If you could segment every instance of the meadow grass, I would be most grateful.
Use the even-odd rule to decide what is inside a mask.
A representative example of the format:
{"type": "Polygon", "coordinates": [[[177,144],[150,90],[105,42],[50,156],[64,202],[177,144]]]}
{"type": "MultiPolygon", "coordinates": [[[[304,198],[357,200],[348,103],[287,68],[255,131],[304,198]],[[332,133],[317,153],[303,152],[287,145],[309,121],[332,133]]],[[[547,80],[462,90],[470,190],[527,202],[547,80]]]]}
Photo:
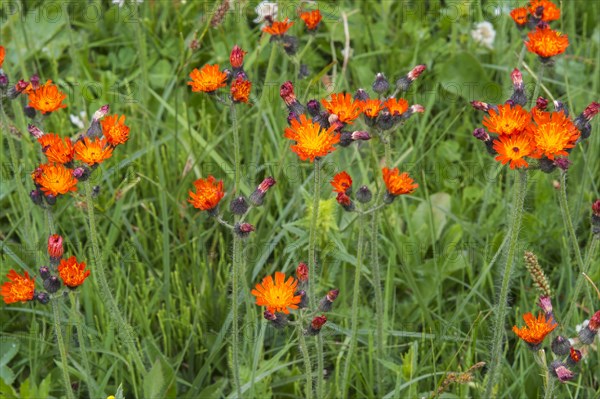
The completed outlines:
{"type": "MultiPolygon", "coordinates": [[[[126,398],[202,398],[233,397],[231,366],[232,296],[239,295],[241,397],[305,397],[306,379],[302,345],[310,355],[313,374],[318,370],[314,337],[299,337],[299,329],[276,330],[267,324],[248,289],[277,270],[292,274],[300,261],[307,262],[314,165],[299,161],[283,137],[288,112],[279,96],[279,85],[291,79],[301,102],[336,92],[369,89],[378,71],[394,81],[419,63],[428,67],[404,98],[425,107],[425,113],[413,116],[392,139],[391,161],[418,181],[420,189],[379,211],[379,257],[383,294],[384,358],[377,357],[376,304],[369,258],[374,249],[365,248],[359,299],[352,297],[359,230],[357,215],[340,210],[328,183],[336,172],[347,170],[358,185],[381,189],[379,163],[385,153],[376,139],[336,151],[324,159],[316,239],[319,270],[318,298],[334,287],[341,290],[322,332],[325,371],[324,397],[336,397],[350,341],[352,313],[357,311],[358,333],[349,379],[350,397],[416,398],[432,396],[450,373],[464,371],[479,362],[489,362],[492,310],[497,294],[502,256],[496,256],[504,241],[511,214],[511,191],[516,174],[494,161],[471,134],[482,118],[467,102],[474,99],[502,103],[511,93],[510,72],[517,64],[522,47],[521,34],[507,15],[494,16],[494,8],[516,6],[507,2],[446,2],[344,1],[318,2],[325,19],[300,60],[311,68],[308,79],[297,80],[297,65],[253,23],[255,2],[239,2],[216,29],[209,26],[218,2],[148,1],[121,7],[103,2],[3,2],[1,37],[7,53],[3,68],[13,82],[36,73],[57,83],[68,95],[68,108],[50,115],[49,122],[67,136],[81,132],[65,116],[86,111],[88,119],[101,105],[111,103],[111,112],[126,114],[131,138],[91,179],[101,189],[94,202],[99,245],[112,294],[142,350],[144,367],[131,367],[133,356],[110,312],[93,269],[89,281],[67,300],[58,302],[63,338],[67,343],[67,369],[76,397],[105,398],[122,386],[126,398]],[[209,96],[190,92],[188,73],[206,63],[225,65],[235,43],[247,51],[244,68],[253,86],[250,106],[236,105],[241,145],[240,193],[248,196],[266,175],[277,180],[263,204],[246,218],[257,229],[244,243],[245,271],[240,292],[231,292],[232,234],[186,202],[193,180],[211,174],[225,182],[228,203],[235,185],[233,129],[227,108],[209,96]],[[469,35],[474,22],[491,20],[497,32],[493,51],[478,46],[469,35]],[[344,48],[347,42],[352,50],[344,68],[344,48]],[[383,380],[378,384],[376,369],[382,368],[383,380]]],[[[599,308],[590,283],[575,291],[580,268],[561,215],[560,194],[552,185],[555,180],[567,185],[568,206],[582,258],[589,262],[589,279],[600,282],[600,255],[591,251],[590,205],[600,194],[600,134],[596,120],[590,139],[572,152],[567,181],[560,181],[560,174],[531,173],[511,283],[499,396],[515,398],[543,396],[543,379],[532,355],[510,330],[525,312],[535,311],[537,294],[521,258],[525,249],[535,252],[552,285],[555,315],[560,323],[574,302],[578,303],[568,325],[559,325],[560,332],[574,337],[575,327],[599,308]]],[[[14,269],[34,275],[43,263],[47,238],[46,215],[29,200],[30,173],[41,160],[37,144],[29,136],[19,101],[2,100],[1,276],[14,269]]],[[[52,325],[52,306],[2,304],[0,390],[5,397],[40,398],[65,396],[59,351],[52,325]]],[[[569,35],[570,47],[544,75],[539,94],[563,101],[575,116],[600,93],[600,3],[565,0],[557,27],[569,35]]],[[[91,265],[94,256],[88,227],[85,194],[81,191],[59,200],[53,211],[57,232],[64,237],[69,252],[91,265]]],[[[574,381],[556,388],[558,398],[592,398],[600,396],[600,353],[594,348],[587,353],[574,381]]],[[[482,397],[486,367],[467,385],[451,385],[445,397],[482,397]]],[[[533,93],[540,64],[532,54],[524,54],[522,69],[528,93],[533,93]]],[[[307,43],[301,20],[290,30],[307,43]]],[[[296,3],[281,1],[280,5],[293,19],[296,3]]]]}

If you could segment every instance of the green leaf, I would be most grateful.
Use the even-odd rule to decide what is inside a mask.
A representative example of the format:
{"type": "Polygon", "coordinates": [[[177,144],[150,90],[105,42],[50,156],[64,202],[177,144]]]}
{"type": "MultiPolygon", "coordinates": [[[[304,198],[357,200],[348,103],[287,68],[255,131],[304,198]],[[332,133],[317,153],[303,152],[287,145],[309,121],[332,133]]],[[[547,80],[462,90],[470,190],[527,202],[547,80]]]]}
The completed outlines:
{"type": "Polygon", "coordinates": [[[143,383],[144,397],[149,398],[162,398],[175,397],[167,394],[173,384],[175,373],[167,362],[161,359],[157,359],[149,372],[146,376],[143,383]]]}
{"type": "Polygon", "coordinates": [[[18,399],[18,397],[14,389],[1,378],[0,379],[0,397],[4,399],[18,399]]]}
{"type": "Polygon", "coordinates": [[[489,79],[478,59],[468,52],[461,52],[450,58],[440,66],[439,73],[439,80],[443,89],[457,97],[461,97],[468,101],[475,100],[490,102],[498,102],[501,97],[502,91],[500,86],[489,79]]]}
{"type": "Polygon", "coordinates": [[[4,341],[4,340],[0,342],[0,351],[2,354],[0,358],[0,366],[4,366],[8,364],[13,357],[18,353],[19,346],[19,342],[16,340],[9,339],[4,341]]]}

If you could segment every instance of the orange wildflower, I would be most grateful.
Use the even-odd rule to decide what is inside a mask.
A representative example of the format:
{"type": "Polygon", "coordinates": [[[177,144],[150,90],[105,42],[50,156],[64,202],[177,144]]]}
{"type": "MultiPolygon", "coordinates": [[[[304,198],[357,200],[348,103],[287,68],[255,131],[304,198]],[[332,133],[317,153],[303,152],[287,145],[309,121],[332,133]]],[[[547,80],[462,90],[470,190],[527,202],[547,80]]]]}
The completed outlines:
{"type": "Polygon", "coordinates": [[[580,136],[580,132],[571,119],[562,112],[556,112],[552,113],[548,112],[539,111],[533,114],[536,125],[532,125],[530,132],[535,149],[534,154],[531,156],[537,158],[544,156],[553,161],[556,156],[569,156],[567,149],[574,147],[576,142],[580,136]]]}
{"type": "Polygon", "coordinates": [[[47,195],[51,195],[56,196],[60,194],[64,194],[70,191],[76,191],[77,180],[72,175],[72,170],[59,163],[49,163],[40,165],[32,174],[32,177],[35,183],[40,186],[41,190],[47,195]]]}
{"type": "Polygon", "coordinates": [[[250,93],[252,84],[249,80],[245,80],[242,76],[238,76],[235,81],[231,85],[230,90],[232,98],[234,102],[241,102],[248,103],[250,93]]]}
{"type": "Polygon", "coordinates": [[[75,158],[85,163],[90,166],[96,165],[101,163],[112,156],[113,148],[109,146],[106,138],[92,140],[88,137],[84,137],[83,140],[79,140],[75,145],[75,158]]]}
{"type": "Polygon", "coordinates": [[[102,128],[102,132],[104,136],[110,145],[114,147],[120,144],[124,144],[128,140],[130,128],[124,124],[126,116],[121,114],[120,118],[117,114],[113,115],[107,116],[100,121],[102,128]]]}
{"type": "Polygon", "coordinates": [[[499,140],[494,140],[493,147],[499,155],[495,157],[496,160],[501,162],[503,165],[510,162],[510,168],[513,169],[517,168],[528,167],[528,162],[523,158],[531,155],[534,149],[531,143],[530,138],[526,135],[522,135],[508,136],[505,135],[499,136],[499,140]]]}
{"type": "Polygon", "coordinates": [[[498,105],[498,110],[490,109],[489,114],[484,117],[483,121],[483,125],[487,127],[490,132],[500,135],[511,135],[523,132],[531,122],[531,115],[519,105],[512,106],[507,104],[505,105],[498,105]]]}
{"type": "Polygon", "coordinates": [[[389,99],[385,101],[383,105],[387,108],[392,116],[397,116],[402,114],[408,110],[408,102],[404,99],[400,98],[402,99],[389,98],[389,99]]]}
{"type": "Polygon", "coordinates": [[[527,8],[522,7],[520,8],[516,8],[511,11],[510,14],[511,17],[518,26],[521,27],[527,24],[528,22],[529,17],[528,16],[528,12],[527,8]]]}
{"type": "Polygon", "coordinates": [[[196,189],[196,193],[189,191],[189,197],[188,202],[192,204],[196,208],[202,210],[211,210],[215,208],[224,195],[222,180],[217,182],[213,176],[209,175],[207,179],[198,179],[193,183],[196,189]]]}
{"type": "Polygon", "coordinates": [[[31,90],[28,92],[29,96],[29,106],[43,113],[44,114],[52,112],[62,108],[66,108],[66,104],[62,104],[62,101],[68,96],[57,89],[57,86],[53,85],[50,79],[46,83],[35,90],[31,90]]]}
{"type": "Polygon", "coordinates": [[[539,312],[537,320],[530,312],[523,315],[526,326],[518,329],[517,326],[513,326],[512,330],[516,335],[527,343],[535,346],[541,343],[547,335],[555,329],[557,325],[552,318],[546,319],[546,316],[541,312],[539,312]]]}
{"type": "Polygon", "coordinates": [[[400,175],[398,168],[390,169],[385,166],[382,170],[384,183],[385,183],[387,190],[391,195],[396,196],[405,194],[409,194],[415,191],[416,188],[418,188],[418,184],[414,184],[414,180],[410,177],[408,173],[401,173],[400,175]]]}
{"type": "Polygon", "coordinates": [[[90,270],[85,270],[86,265],[85,262],[78,263],[74,255],[67,259],[62,259],[57,269],[59,275],[63,281],[65,285],[71,288],[75,288],[81,285],[90,274],[90,270]]]}
{"type": "Polygon", "coordinates": [[[2,46],[0,46],[0,67],[2,67],[5,57],[5,48],[2,46]]]}
{"type": "Polygon", "coordinates": [[[281,36],[285,35],[285,34],[294,23],[295,22],[288,22],[290,18],[286,18],[283,22],[274,21],[270,26],[265,26],[262,30],[265,32],[270,34],[274,36],[281,36]]]}
{"type": "Polygon", "coordinates": [[[70,138],[66,137],[63,141],[57,134],[49,133],[44,135],[37,140],[42,145],[42,150],[46,156],[49,162],[54,162],[63,164],[71,162],[74,156],[74,148],[70,138]]]}
{"type": "Polygon", "coordinates": [[[549,22],[560,19],[560,8],[550,1],[546,0],[531,0],[529,6],[529,11],[532,15],[536,15],[539,7],[543,8],[542,16],[541,20],[545,22],[549,22]]]}
{"type": "Polygon", "coordinates": [[[352,180],[350,176],[347,172],[343,171],[334,176],[334,177],[330,183],[333,187],[333,191],[339,193],[345,193],[351,188],[352,184],[352,180]]]}
{"type": "Polygon", "coordinates": [[[186,83],[192,87],[192,92],[202,92],[211,93],[222,87],[226,86],[227,75],[219,70],[218,64],[212,65],[207,64],[199,70],[196,67],[189,75],[192,81],[186,83]]]}
{"type": "Polygon", "coordinates": [[[10,304],[18,302],[24,302],[33,300],[35,284],[33,279],[29,277],[28,271],[23,273],[25,274],[20,275],[15,271],[11,269],[7,275],[7,277],[10,281],[4,283],[1,288],[0,293],[2,296],[5,303],[10,304]]]}
{"type": "Polygon", "coordinates": [[[270,275],[266,277],[251,291],[252,295],[256,296],[256,304],[260,306],[266,306],[268,311],[273,312],[282,312],[289,315],[289,309],[298,309],[298,305],[301,301],[301,296],[294,296],[298,282],[291,275],[285,282],[285,274],[281,272],[275,272],[275,283],[270,275]]]}
{"type": "Polygon", "coordinates": [[[319,10],[311,10],[313,11],[301,12],[300,17],[304,22],[306,26],[309,31],[313,31],[317,29],[319,24],[322,20],[322,16],[319,10]]]}
{"type": "Polygon", "coordinates": [[[565,51],[569,44],[568,36],[549,28],[541,28],[537,27],[535,31],[528,33],[528,40],[524,43],[529,51],[536,54],[542,58],[549,58],[561,54],[565,51]]]}
{"type": "Polygon", "coordinates": [[[383,108],[380,99],[369,99],[364,101],[360,102],[361,111],[369,118],[373,119],[377,117],[379,113],[383,108]]]}
{"type": "Polygon", "coordinates": [[[331,101],[321,100],[322,105],[326,108],[329,113],[336,115],[339,121],[344,123],[351,124],[360,114],[360,110],[361,106],[360,101],[354,101],[349,93],[339,93],[331,95],[331,101]]]}
{"type": "Polygon", "coordinates": [[[309,159],[312,163],[315,158],[324,156],[335,150],[334,144],[339,143],[341,135],[335,132],[335,127],[331,127],[327,130],[322,129],[320,124],[308,120],[303,113],[300,117],[300,122],[295,118],[291,120],[291,127],[285,129],[284,137],[297,142],[290,147],[303,161],[309,159]]]}

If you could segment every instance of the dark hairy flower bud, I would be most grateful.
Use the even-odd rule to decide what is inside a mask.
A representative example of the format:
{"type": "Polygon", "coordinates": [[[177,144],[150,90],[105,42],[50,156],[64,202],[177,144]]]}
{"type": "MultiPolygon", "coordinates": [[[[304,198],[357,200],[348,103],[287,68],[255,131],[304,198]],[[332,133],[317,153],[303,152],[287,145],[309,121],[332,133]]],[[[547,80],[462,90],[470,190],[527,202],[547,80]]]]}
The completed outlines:
{"type": "Polygon", "coordinates": [[[296,270],[296,276],[298,280],[302,283],[308,281],[309,275],[309,269],[306,263],[302,262],[300,262],[297,267],[296,270]]]}
{"type": "Polygon", "coordinates": [[[336,199],[338,203],[342,206],[345,211],[351,212],[355,210],[355,208],[354,204],[350,198],[349,196],[342,192],[338,192],[336,199]]]}
{"type": "Polygon", "coordinates": [[[80,166],[72,170],[72,176],[79,181],[86,181],[89,177],[91,173],[90,169],[87,166],[83,165],[85,166],[80,166]]]}
{"type": "Polygon", "coordinates": [[[422,73],[426,69],[426,65],[417,65],[406,75],[397,80],[396,85],[397,89],[404,92],[409,89],[413,81],[417,79],[422,73]]]}
{"type": "Polygon", "coordinates": [[[283,47],[286,53],[291,56],[295,54],[297,54],[296,53],[298,49],[298,38],[294,36],[286,35],[283,38],[283,47]]]}
{"type": "Polygon", "coordinates": [[[360,88],[355,92],[353,99],[354,98],[355,100],[364,101],[365,101],[369,99],[370,98],[369,95],[364,89],[360,88]]]}
{"type": "Polygon", "coordinates": [[[57,197],[51,194],[49,194],[44,197],[44,200],[45,198],[47,204],[50,205],[54,205],[56,202],[57,197]]]}
{"type": "Polygon", "coordinates": [[[476,128],[473,132],[473,136],[479,140],[485,142],[489,141],[491,140],[490,136],[487,131],[483,128],[476,128]]]}
{"type": "Polygon", "coordinates": [[[298,307],[301,309],[306,308],[308,305],[308,299],[305,290],[300,290],[293,295],[298,296],[302,297],[301,298],[301,300],[298,304],[298,307]]]}
{"type": "Polygon", "coordinates": [[[389,82],[383,73],[377,73],[375,80],[372,86],[373,91],[374,91],[379,94],[382,94],[388,91],[390,86],[389,82]]]}
{"type": "Polygon", "coordinates": [[[239,196],[231,201],[230,206],[230,210],[233,214],[238,215],[242,215],[246,213],[249,207],[244,196],[239,196]]]}
{"type": "Polygon", "coordinates": [[[243,65],[244,57],[247,52],[243,51],[238,45],[235,45],[232,50],[230,54],[230,62],[231,66],[235,69],[233,70],[242,68],[243,65]]]}
{"type": "Polygon", "coordinates": [[[299,69],[298,78],[299,79],[303,79],[309,76],[310,76],[310,72],[309,68],[307,64],[301,64],[299,69]]]}
{"type": "Polygon", "coordinates": [[[310,325],[307,331],[307,334],[313,336],[319,334],[320,331],[324,324],[326,323],[327,319],[324,315],[320,315],[322,316],[317,316],[312,320],[310,325]]]}
{"type": "Polygon", "coordinates": [[[540,110],[545,111],[547,108],[549,102],[548,101],[548,100],[540,96],[536,100],[536,108],[540,110]]]}
{"type": "Polygon", "coordinates": [[[597,199],[592,205],[592,230],[593,234],[600,235],[600,199],[597,199]]]}
{"type": "Polygon", "coordinates": [[[372,197],[372,193],[366,185],[362,185],[358,190],[356,194],[356,199],[361,203],[367,203],[371,201],[372,197]]]}
{"type": "Polygon", "coordinates": [[[569,352],[569,356],[567,359],[567,365],[570,366],[575,366],[581,360],[582,356],[582,352],[572,347],[571,347],[569,352]]]}
{"type": "Polygon", "coordinates": [[[29,106],[25,106],[23,109],[24,113],[28,118],[33,119],[34,119],[36,115],[36,111],[35,108],[29,106]]]}
{"type": "Polygon", "coordinates": [[[3,88],[7,87],[9,81],[8,77],[4,72],[0,72],[0,88],[5,89],[3,88]]]}
{"type": "Polygon", "coordinates": [[[552,341],[551,346],[552,352],[558,356],[564,356],[568,354],[571,348],[571,344],[568,338],[566,338],[562,336],[558,336],[552,341]]]}
{"type": "Polygon", "coordinates": [[[48,304],[50,300],[50,295],[49,297],[48,293],[41,291],[43,292],[36,292],[35,295],[35,299],[40,303],[44,305],[48,304]]]}
{"type": "Polygon", "coordinates": [[[30,193],[30,197],[32,201],[35,205],[41,205],[43,200],[43,198],[41,192],[38,190],[32,190],[30,193]]]}
{"type": "Polygon", "coordinates": [[[554,160],[554,164],[559,168],[562,170],[566,171],[569,167],[572,162],[567,158],[557,158],[554,160]]]}
{"type": "Polygon", "coordinates": [[[568,110],[564,104],[564,103],[559,100],[555,100],[554,103],[555,112],[559,112],[563,111],[565,115],[566,116],[570,115],[569,114],[568,110]]]}
{"type": "Polygon", "coordinates": [[[28,130],[32,137],[36,139],[39,139],[43,137],[44,133],[43,131],[34,125],[32,124],[28,124],[28,130]]]}
{"type": "Polygon", "coordinates": [[[584,140],[590,137],[591,131],[591,126],[590,122],[593,117],[600,112],[600,103],[596,102],[592,102],[574,121],[574,123],[581,133],[581,139],[584,140]]]}
{"type": "Polygon", "coordinates": [[[51,275],[49,268],[45,266],[44,266],[39,269],[40,277],[44,280],[48,279],[51,275]]]}
{"type": "Polygon", "coordinates": [[[239,237],[244,238],[248,237],[251,232],[255,230],[254,226],[248,223],[236,223],[234,227],[234,231],[239,237]]]}
{"type": "Polygon", "coordinates": [[[307,106],[307,110],[309,114],[310,115],[314,117],[315,116],[319,115],[321,110],[320,105],[320,104],[317,100],[313,99],[308,101],[307,106]]]}
{"type": "Polygon", "coordinates": [[[513,93],[510,99],[516,104],[523,106],[527,103],[527,97],[524,91],[524,86],[521,72],[515,68],[511,74],[511,79],[513,83],[513,93]]]}
{"type": "Polygon", "coordinates": [[[259,185],[255,191],[250,195],[249,200],[254,206],[259,206],[263,204],[265,195],[269,188],[273,186],[276,182],[273,177],[266,177],[259,185]]]}
{"type": "Polygon", "coordinates": [[[54,293],[57,292],[61,285],[60,280],[55,276],[51,276],[49,277],[43,281],[43,285],[46,290],[50,293],[54,293]]]}
{"type": "Polygon", "coordinates": [[[552,362],[549,369],[551,374],[561,382],[566,382],[574,378],[574,373],[567,368],[565,364],[557,360],[552,362]]]}

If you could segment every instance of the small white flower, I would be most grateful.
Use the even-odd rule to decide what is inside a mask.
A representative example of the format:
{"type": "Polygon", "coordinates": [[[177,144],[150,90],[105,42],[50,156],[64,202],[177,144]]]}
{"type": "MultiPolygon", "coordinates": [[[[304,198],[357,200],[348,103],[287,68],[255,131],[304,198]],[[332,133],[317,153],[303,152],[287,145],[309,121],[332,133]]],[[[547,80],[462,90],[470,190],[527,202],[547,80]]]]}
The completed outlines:
{"type": "Polygon", "coordinates": [[[278,3],[274,2],[263,1],[256,6],[255,11],[258,17],[252,21],[258,23],[263,23],[266,19],[266,17],[270,17],[273,19],[277,19],[278,7],[278,3]]]}
{"type": "Polygon", "coordinates": [[[492,24],[488,21],[484,21],[476,24],[474,29],[471,31],[471,35],[475,42],[488,48],[493,50],[493,44],[495,39],[496,33],[492,24]]]}
{"type": "Polygon", "coordinates": [[[72,123],[79,128],[82,129],[84,128],[84,123],[83,121],[86,117],[86,113],[85,111],[81,111],[79,115],[79,116],[71,114],[69,116],[72,123]]]}

